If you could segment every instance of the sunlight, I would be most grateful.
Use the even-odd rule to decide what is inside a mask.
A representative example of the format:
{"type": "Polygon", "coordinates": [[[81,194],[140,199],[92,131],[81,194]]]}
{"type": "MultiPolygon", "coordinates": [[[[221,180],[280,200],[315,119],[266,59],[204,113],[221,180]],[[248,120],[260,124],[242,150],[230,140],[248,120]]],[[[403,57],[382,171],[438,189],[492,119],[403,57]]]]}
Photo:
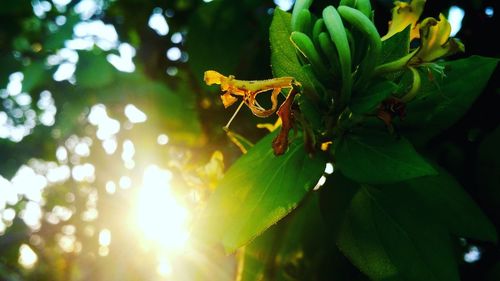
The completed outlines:
{"type": "MultiPolygon", "coordinates": [[[[4,99],[3,104],[3,109],[0,113],[0,138],[9,140],[15,142],[20,142],[25,137],[32,133],[33,129],[38,125],[52,126],[54,123],[54,116],[57,109],[53,104],[46,108],[39,108],[42,110],[37,112],[32,108],[33,98],[29,93],[23,92],[23,86],[24,74],[21,72],[16,72],[9,75],[9,81],[6,86],[6,88],[0,88],[0,98],[4,99]],[[37,116],[41,120],[37,123],[37,116]]],[[[37,104],[39,104],[46,95],[44,90],[40,95],[40,99],[37,104]]],[[[30,84],[30,79],[28,79],[26,83],[30,84]]]]}
{"type": "Polygon", "coordinates": [[[169,277],[172,273],[172,266],[169,260],[165,257],[161,257],[160,256],[159,261],[157,268],[157,272],[160,276],[165,277],[169,277]]]}
{"type": "Polygon", "coordinates": [[[133,159],[135,153],[135,149],[134,145],[132,141],[127,139],[127,140],[124,141],[122,146],[123,148],[122,154],[121,157],[124,163],[124,166],[129,169],[132,169],[135,165],[135,163],[133,159]]]}
{"type": "Polygon", "coordinates": [[[181,43],[183,39],[183,35],[179,32],[174,33],[171,37],[171,42],[175,44],[177,44],[181,43]]]}
{"type": "Polygon", "coordinates": [[[125,72],[133,72],[135,69],[135,65],[132,60],[132,58],[136,55],[136,51],[132,45],[125,43],[121,43],[118,48],[119,54],[121,55],[109,54],[107,57],[108,62],[110,62],[114,67],[120,71],[125,72]]]}
{"type": "Polygon", "coordinates": [[[463,257],[465,262],[469,263],[473,263],[479,261],[481,257],[481,252],[479,248],[477,246],[471,245],[468,250],[464,255],[463,257]]]}
{"type": "Polygon", "coordinates": [[[68,62],[65,62],[60,64],[56,71],[53,75],[53,79],[56,81],[60,82],[61,81],[70,79],[73,75],[76,69],[76,64],[68,62]]]}
{"type": "Polygon", "coordinates": [[[462,21],[464,17],[465,13],[465,11],[461,8],[457,6],[451,6],[449,10],[448,19],[450,23],[451,27],[451,31],[450,36],[455,36],[460,30],[462,26],[462,21]]]}
{"type": "Polygon", "coordinates": [[[278,7],[284,11],[289,11],[292,7],[295,1],[291,0],[274,0],[274,2],[278,7]]]}
{"type": "Polygon", "coordinates": [[[109,229],[104,229],[100,231],[99,236],[99,244],[102,246],[109,246],[111,243],[111,233],[109,229]]]}
{"type": "Polygon", "coordinates": [[[119,180],[119,185],[121,189],[129,189],[132,185],[132,180],[127,176],[121,176],[119,180]]]}
{"type": "Polygon", "coordinates": [[[315,191],[319,190],[325,183],[326,182],[326,178],[323,174],[323,177],[322,175],[313,189],[315,191]]]}
{"type": "Polygon", "coordinates": [[[56,240],[57,238],[57,243],[61,250],[67,253],[70,253],[75,251],[76,240],[76,236],[73,234],[63,234],[65,235],[58,234],[56,240]]]}
{"type": "Polygon", "coordinates": [[[139,228],[146,238],[151,241],[158,244],[168,251],[177,251],[182,249],[187,245],[189,234],[187,227],[188,211],[177,202],[172,193],[170,187],[171,174],[170,171],[161,169],[155,165],[151,165],[145,169],[143,180],[143,184],[139,192],[138,197],[136,219],[139,228]]]}
{"type": "Polygon", "coordinates": [[[18,261],[20,265],[27,269],[33,268],[38,259],[37,255],[28,245],[24,244],[22,244],[19,249],[19,259],[18,261]]]}
{"type": "Polygon", "coordinates": [[[116,143],[115,136],[120,130],[121,125],[119,121],[115,119],[110,118],[107,113],[106,106],[102,104],[97,104],[92,107],[88,116],[88,120],[92,125],[97,126],[97,130],[96,135],[99,140],[103,141],[103,146],[108,154],[114,153],[117,144],[116,143]],[[108,140],[113,140],[110,142],[105,143],[108,140]]]}
{"type": "Polygon", "coordinates": [[[24,75],[20,72],[18,72],[11,74],[9,77],[9,82],[6,89],[10,96],[15,96],[21,93],[22,87],[22,80],[24,79],[24,75]]]}
{"type": "Polygon", "coordinates": [[[168,59],[172,61],[176,61],[180,59],[182,55],[182,54],[181,50],[177,47],[173,47],[169,49],[168,48],[166,55],[168,59]]]}
{"type": "Polygon", "coordinates": [[[96,0],[81,0],[74,8],[75,12],[81,15],[82,20],[86,20],[91,18],[94,14],[98,12],[101,7],[100,6],[97,2],[96,0]]]}
{"type": "Polygon", "coordinates": [[[147,119],[147,115],[133,104],[127,104],[124,109],[124,113],[131,123],[141,123],[146,121],[147,119]]]}
{"type": "Polygon", "coordinates": [[[158,35],[163,36],[167,35],[169,31],[169,26],[165,18],[162,13],[163,12],[161,9],[157,8],[153,12],[148,21],[148,26],[154,30],[155,30],[158,35]]]}
{"type": "Polygon", "coordinates": [[[109,194],[114,194],[116,191],[116,184],[112,181],[108,181],[105,186],[106,192],[109,194]]]}
{"type": "Polygon", "coordinates": [[[494,12],[494,8],[490,6],[486,7],[484,11],[487,16],[491,18],[492,16],[493,18],[494,12]]]}
{"type": "Polygon", "coordinates": [[[169,139],[167,135],[165,134],[162,134],[158,135],[157,139],[157,143],[161,145],[166,145],[168,143],[169,139]]]}
{"type": "Polygon", "coordinates": [[[51,10],[51,6],[50,2],[46,1],[34,1],[32,2],[33,12],[37,17],[42,18],[45,16],[45,13],[51,10]]]}

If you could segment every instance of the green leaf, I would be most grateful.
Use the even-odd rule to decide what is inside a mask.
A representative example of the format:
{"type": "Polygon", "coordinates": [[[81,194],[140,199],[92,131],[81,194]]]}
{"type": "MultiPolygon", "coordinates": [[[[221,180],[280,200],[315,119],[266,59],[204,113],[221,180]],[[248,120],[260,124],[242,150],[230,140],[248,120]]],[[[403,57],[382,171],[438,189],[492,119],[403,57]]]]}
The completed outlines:
{"type": "Polygon", "coordinates": [[[16,15],[23,16],[31,15],[33,7],[27,2],[25,3],[21,2],[17,3],[11,2],[4,2],[6,3],[2,3],[2,9],[0,9],[0,15],[3,17],[16,15]]]}
{"type": "Polygon", "coordinates": [[[266,280],[332,280],[347,270],[342,267],[347,265],[349,270],[353,267],[347,264],[331,263],[342,257],[332,240],[328,236],[328,230],[323,222],[319,209],[318,194],[313,192],[303,203],[303,204],[276,225],[270,228],[244,248],[244,258],[241,270],[241,275],[237,280],[245,281],[266,280]]]}
{"type": "Polygon", "coordinates": [[[382,41],[382,46],[380,58],[378,65],[382,64],[400,59],[409,53],[410,37],[410,31],[411,27],[409,24],[404,30],[395,34],[386,40],[382,41]]]}
{"type": "Polygon", "coordinates": [[[3,89],[9,81],[9,75],[16,71],[22,67],[21,63],[12,56],[0,56],[0,65],[4,67],[0,67],[0,85],[3,89]]]}
{"type": "Polygon", "coordinates": [[[458,236],[493,242],[497,242],[497,234],[494,226],[472,199],[464,190],[456,180],[443,169],[439,169],[439,175],[423,177],[418,178],[399,183],[390,188],[401,189],[410,188],[414,194],[415,200],[423,202],[426,208],[430,209],[433,216],[439,220],[443,226],[446,226],[451,233],[458,236]]]}
{"type": "Polygon", "coordinates": [[[397,90],[398,86],[391,81],[386,80],[382,80],[372,85],[361,94],[355,95],[351,98],[350,108],[354,113],[361,114],[369,113],[376,109],[381,102],[392,94],[397,90]]]}
{"type": "Polygon", "coordinates": [[[334,237],[337,237],[338,233],[350,204],[351,200],[358,191],[360,187],[359,184],[349,179],[339,172],[335,172],[331,176],[327,177],[327,180],[320,190],[320,205],[322,216],[334,237]]]}
{"type": "Polygon", "coordinates": [[[279,9],[275,9],[273,19],[270,28],[271,59],[271,63],[274,76],[277,77],[289,76],[293,77],[302,84],[304,94],[307,96],[318,95],[315,88],[315,84],[305,72],[304,72],[297,56],[295,48],[290,40],[291,31],[291,16],[290,14],[279,9]]]}
{"type": "MultiPolygon", "coordinates": [[[[500,171],[500,126],[499,126],[485,137],[479,146],[475,168],[476,166],[476,173],[478,193],[488,209],[495,212],[500,204],[500,173],[497,171],[500,171]]],[[[496,218],[498,222],[498,217],[496,217],[496,218]]]]}
{"type": "Polygon", "coordinates": [[[236,280],[243,281],[267,280],[265,278],[269,271],[270,267],[274,267],[274,264],[276,256],[277,247],[275,245],[280,242],[279,238],[284,229],[281,223],[270,228],[260,235],[246,246],[241,249],[243,249],[241,254],[243,261],[238,264],[239,268],[238,269],[239,275],[236,280]]]}
{"type": "Polygon", "coordinates": [[[423,144],[436,135],[452,125],[470,108],[476,98],[481,94],[498,62],[499,59],[476,56],[472,56],[468,58],[439,64],[445,68],[445,76],[443,77],[435,73],[430,77],[427,75],[422,75],[422,89],[417,95],[416,99],[410,102],[407,107],[407,116],[403,121],[399,122],[398,126],[403,134],[409,138],[413,143],[419,144],[423,144]]]}
{"type": "Polygon", "coordinates": [[[91,101],[90,95],[79,95],[81,92],[77,94],[75,90],[71,97],[71,102],[66,101],[61,103],[61,105],[58,109],[58,118],[56,118],[54,126],[59,132],[62,138],[66,138],[75,133],[75,132],[79,132],[84,128],[85,120],[86,108],[92,106],[91,101]]]}
{"type": "Polygon", "coordinates": [[[0,138],[0,155],[5,155],[0,162],[0,173],[5,179],[10,179],[14,176],[21,166],[26,164],[31,159],[36,158],[55,161],[55,152],[58,146],[58,142],[51,141],[53,138],[51,134],[52,128],[50,127],[40,126],[31,134],[27,136],[20,142],[14,142],[8,139],[0,138]],[[15,157],[8,157],[8,155],[15,155],[15,157]]]}
{"type": "Polygon", "coordinates": [[[45,50],[55,51],[63,47],[65,41],[71,39],[73,35],[73,29],[76,24],[81,21],[80,15],[75,12],[71,12],[66,18],[67,18],[66,22],[55,32],[50,32],[45,37],[43,46],[45,50]]]}
{"type": "Polygon", "coordinates": [[[221,241],[227,252],[232,252],[241,246],[246,244],[272,225],[277,222],[294,209],[303,198],[314,186],[323,172],[325,163],[321,157],[309,158],[300,139],[296,138],[291,144],[288,151],[282,156],[278,157],[274,156],[271,144],[274,134],[270,134],[257,143],[248,153],[239,158],[228,171],[207,203],[207,207],[201,218],[198,226],[199,234],[211,243],[221,241]]]}
{"type": "Polygon", "coordinates": [[[497,261],[496,263],[489,268],[487,273],[486,276],[486,281],[495,281],[500,280],[500,261],[497,261]]]}
{"type": "Polygon", "coordinates": [[[46,65],[43,61],[35,61],[29,65],[25,67],[23,71],[24,77],[22,84],[22,90],[25,92],[30,92],[48,77],[48,73],[46,65]]]}
{"type": "Polygon", "coordinates": [[[180,83],[176,88],[170,87],[163,83],[150,79],[143,73],[138,70],[133,73],[115,73],[116,79],[108,87],[99,88],[98,95],[95,97],[96,101],[106,104],[111,103],[130,103],[135,105],[140,109],[147,108],[147,123],[149,128],[157,128],[160,130],[165,130],[172,142],[179,145],[198,146],[203,145],[206,140],[203,134],[196,105],[196,94],[189,85],[188,83],[180,83]]]}
{"type": "Polygon", "coordinates": [[[267,71],[261,71],[268,67],[268,48],[259,48],[255,46],[262,46],[267,44],[268,37],[269,17],[264,17],[257,13],[249,13],[248,11],[257,10],[264,1],[243,1],[221,0],[199,5],[189,21],[189,32],[187,36],[187,53],[189,53],[189,66],[200,83],[204,88],[203,73],[207,70],[212,69],[227,75],[233,74],[242,79],[246,77],[253,79],[261,78],[253,76],[257,73],[264,74],[267,79],[267,71]]]}
{"type": "Polygon", "coordinates": [[[404,189],[397,189],[404,192],[390,193],[363,186],[352,200],[337,242],[342,252],[363,272],[373,280],[444,281],[459,281],[459,276],[450,238],[445,229],[427,216],[421,215],[424,211],[414,199],[407,197],[404,189]]]}
{"type": "Polygon", "coordinates": [[[297,254],[298,251],[311,256],[315,255],[321,247],[328,247],[327,238],[328,240],[327,232],[321,216],[319,205],[319,197],[317,193],[312,193],[301,203],[304,203],[286,218],[289,220],[285,233],[282,238],[283,240],[282,247],[278,254],[281,255],[280,259],[283,260],[287,257],[289,258],[297,254]],[[314,229],[314,231],[309,230],[314,229]]]}
{"type": "Polygon", "coordinates": [[[109,84],[113,81],[115,70],[112,65],[108,62],[103,54],[99,52],[87,51],[79,51],[79,58],[77,68],[75,72],[75,77],[77,81],[78,85],[88,88],[99,88],[105,86],[109,84]]]}
{"type": "Polygon", "coordinates": [[[310,124],[313,129],[317,131],[321,130],[323,126],[322,125],[322,121],[321,112],[314,103],[313,103],[302,95],[297,96],[297,102],[299,106],[301,112],[305,117],[305,118],[310,124]]]}
{"type": "Polygon", "coordinates": [[[404,138],[395,136],[377,130],[361,129],[345,134],[338,143],[335,150],[336,156],[336,167],[346,176],[358,182],[365,183],[374,183],[378,184],[395,182],[427,175],[433,175],[437,173],[414,149],[412,145],[404,138]]]}

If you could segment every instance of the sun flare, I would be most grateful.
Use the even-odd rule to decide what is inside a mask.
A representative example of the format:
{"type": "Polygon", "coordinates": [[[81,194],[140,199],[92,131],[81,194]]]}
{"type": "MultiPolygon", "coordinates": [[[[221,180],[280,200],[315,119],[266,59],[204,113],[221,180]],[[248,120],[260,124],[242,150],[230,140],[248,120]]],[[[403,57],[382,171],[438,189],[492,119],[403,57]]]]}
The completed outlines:
{"type": "Polygon", "coordinates": [[[145,169],[143,177],[143,183],[139,192],[138,197],[136,215],[136,221],[140,230],[147,240],[157,244],[168,251],[177,251],[186,247],[189,238],[189,234],[187,225],[189,216],[188,210],[178,202],[172,193],[170,183],[172,175],[170,171],[161,169],[155,165],[151,165],[145,169]]]}

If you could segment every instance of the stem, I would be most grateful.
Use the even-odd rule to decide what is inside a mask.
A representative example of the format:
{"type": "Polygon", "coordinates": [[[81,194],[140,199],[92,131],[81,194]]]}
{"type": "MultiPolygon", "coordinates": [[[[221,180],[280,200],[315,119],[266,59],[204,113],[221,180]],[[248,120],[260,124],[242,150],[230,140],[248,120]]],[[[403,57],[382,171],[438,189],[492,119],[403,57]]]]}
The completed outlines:
{"type": "Polygon", "coordinates": [[[412,72],[413,76],[413,80],[412,87],[408,93],[404,96],[401,98],[403,102],[407,103],[408,102],[414,98],[420,89],[421,81],[420,75],[417,70],[413,67],[409,67],[412,72]]]}
{"type": "Polygon", "coordinates": [[[389,73],[398,71],[402,70],[407,67],[408,63],[409,60],[415,55],[418,50],[417,48],[416,50],[397,60],[392,61],[378,66],[374,69],[373,75],[376,76],[383,75],[389,73]]]}
{"type": "Polygon", "coordinates": [[[228,122],[223,128],[225,131],[228,131],[230,125],[241,108],[243,106],[244,102],[245,101],[242,101],[228,122]]]}

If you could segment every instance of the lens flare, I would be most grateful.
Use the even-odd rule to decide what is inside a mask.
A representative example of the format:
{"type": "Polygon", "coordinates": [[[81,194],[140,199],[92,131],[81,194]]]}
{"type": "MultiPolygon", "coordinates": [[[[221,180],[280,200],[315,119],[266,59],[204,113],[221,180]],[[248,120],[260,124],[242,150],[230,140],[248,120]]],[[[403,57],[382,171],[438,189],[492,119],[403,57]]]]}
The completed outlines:
{"type": "Polygon", "coordinates": [[[145,238],[159,245],[168,251],[178,251],[186,247],[189,236],[187,225],[189,215],[187,210],[180,204],[176,200],[171,190],[170,183],[172,175],[170,171],[161,169],[157,166],[151,165],[146,168],[143,177],[143,183],[138,195],[137,210],[136,217],[138,226],[145,238]]]}

